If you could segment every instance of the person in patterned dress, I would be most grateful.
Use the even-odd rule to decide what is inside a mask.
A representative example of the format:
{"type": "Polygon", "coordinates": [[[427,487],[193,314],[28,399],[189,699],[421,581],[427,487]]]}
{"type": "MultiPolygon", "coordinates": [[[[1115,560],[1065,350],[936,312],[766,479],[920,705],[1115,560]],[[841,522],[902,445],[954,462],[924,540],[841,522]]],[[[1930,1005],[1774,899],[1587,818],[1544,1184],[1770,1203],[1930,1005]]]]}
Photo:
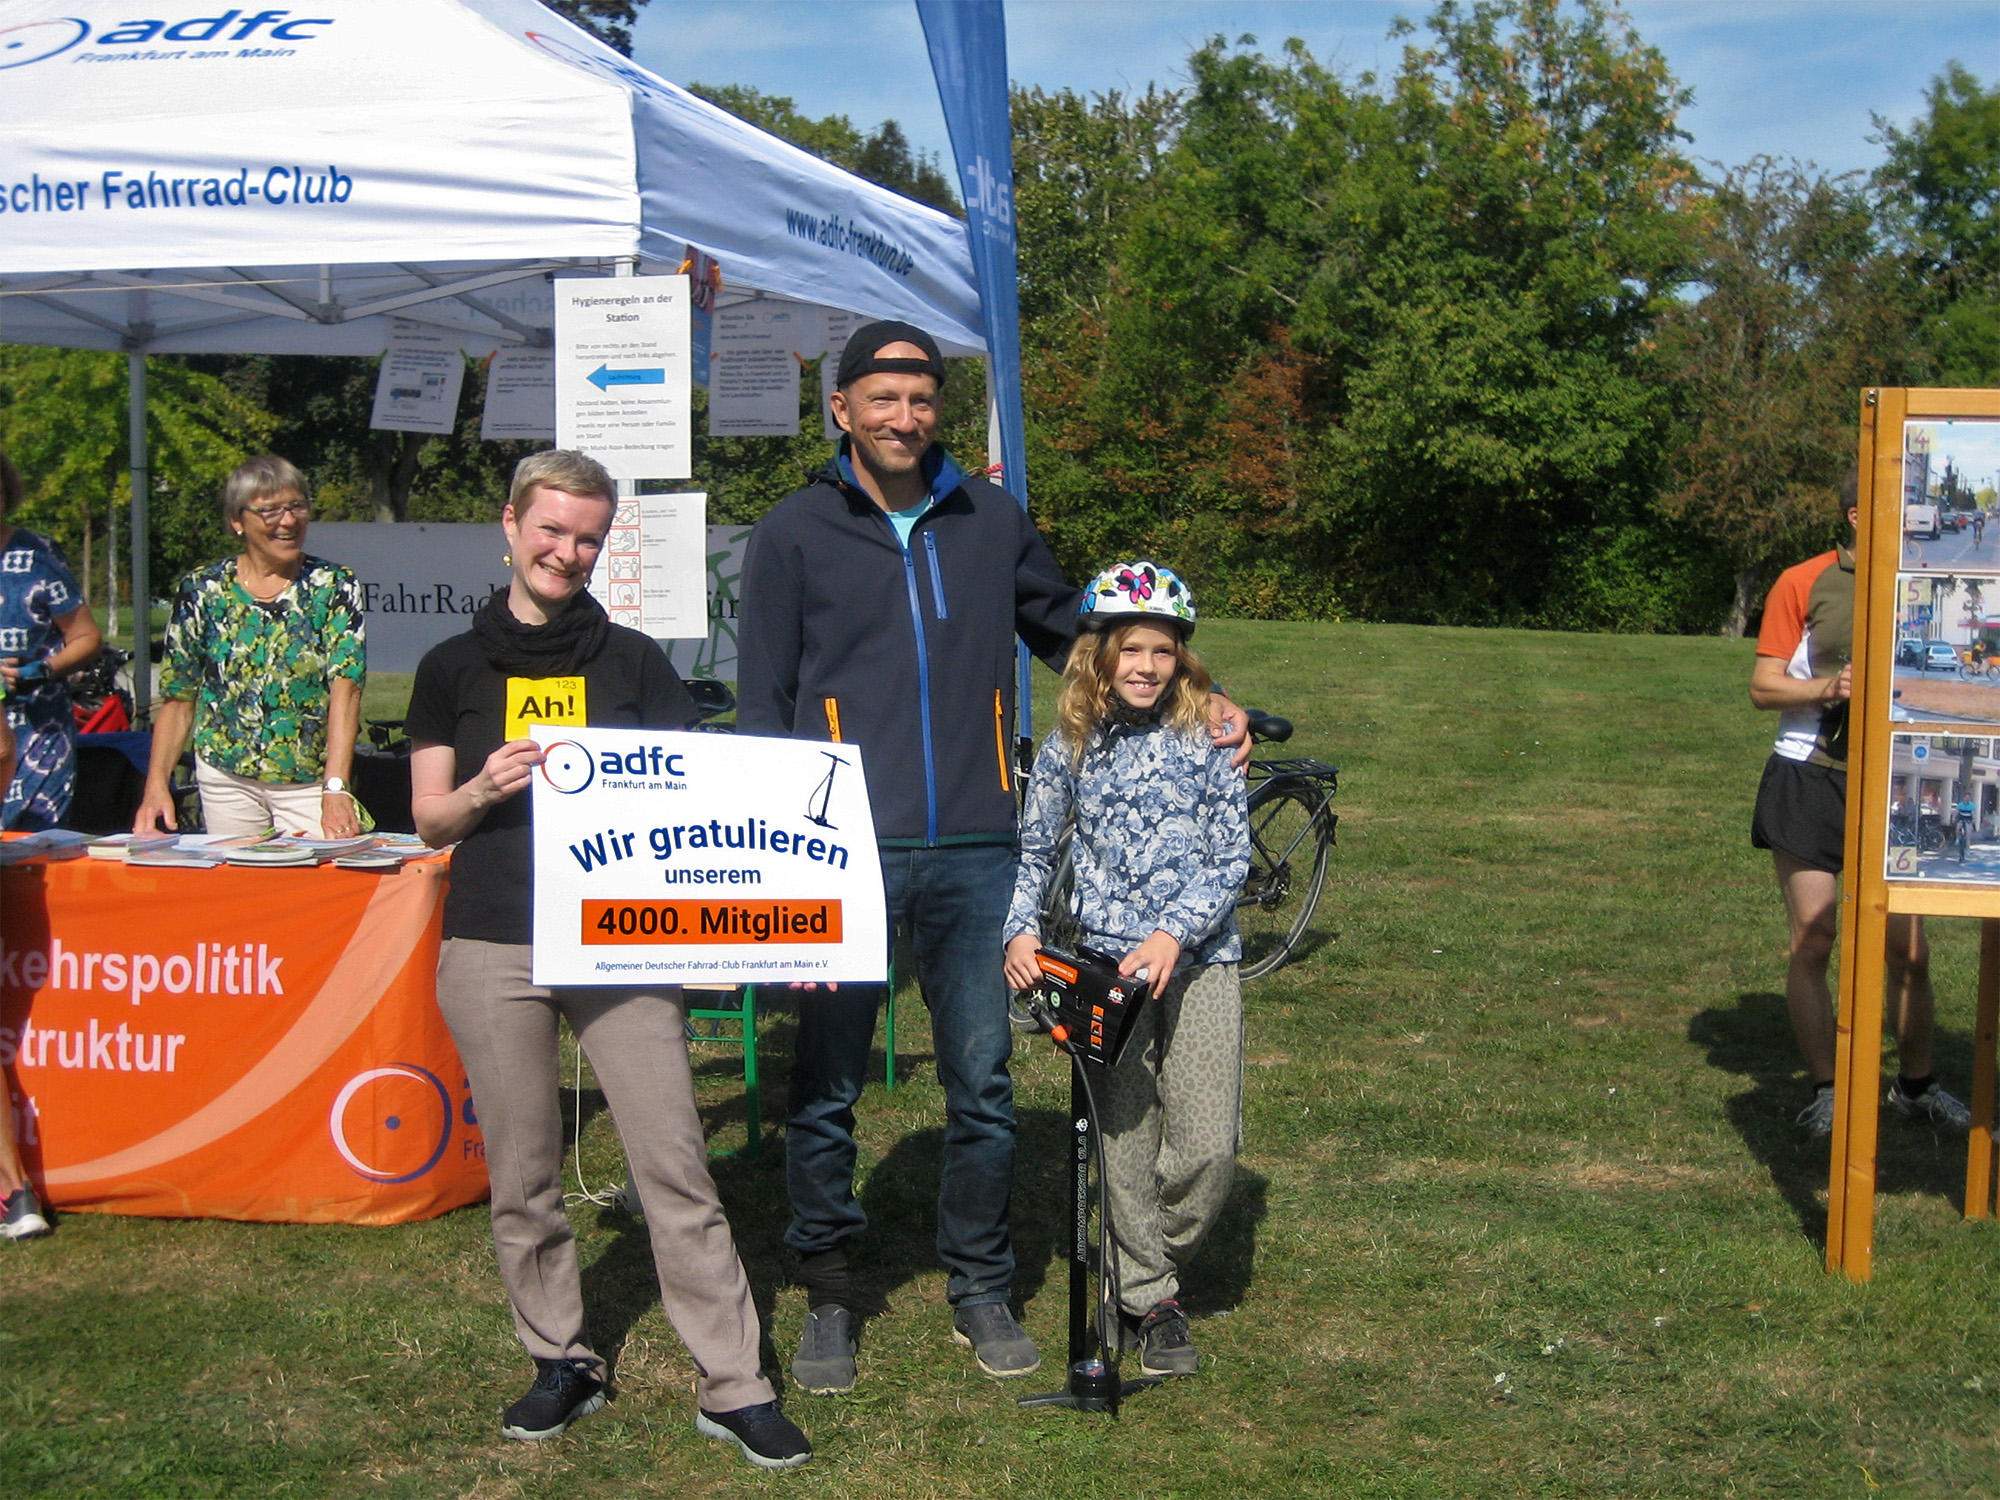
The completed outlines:
{"type": "Polygon", "coordinates": [[[102,635],[66,562],[53,543],[6,520],[23,498],[21,475],[0,452],[0,686],[4,686],[7,721],[18,746],[17,766],[0,805],[0,828],[31,831],[58,826],[68,813],[75,784],[76,726],[65,678],[98,655],[102,635]]]}
{"type": "Polygon", "coordinates": [[[348,569],[304,553],[311,508],[304,475],[282,457],[263,456],[243,464],[226,480],[221,497],[225,521],[246,546],[241,555],[196,569],[178,583],[167,629],[147,788],[133,826],[138,834],[178,827],[169,778],[192,729],[204,827],[213,834],[255,834],[270,830],[336,838],[359,834],[362,814],[349,786],[365,675],[364,622],[356,579],[348,569]]]}
{"type": "Polygon", "coordinates": [[[1105,1180],[1123,1341],[1135,1345],[1148,1375],[1193,1375],[1198,1358],[1179,1297],[1179,1275],[1219,1217],[1233,1182],[1242,1089],[1242,1004],[1237,965],[1242,950],[1233,910],[1250,862],[1246,783],[1207,732],[1210,677],[1187,644],[1196,622],[1193,601],[1175,573],[1138,560],[1109,568],[1090,584],[1057,702],[1057,725],[1037,756],[1023,809],[1018,873],[1005,929],[1004,978],[1017,991],[1038,986],[1039,927],[1060,833],[1074,816],[1075,916],[1089,948],[1121,956],[1120,974],[1148,976],[1152,987],[1100,1096],[1105,1180]]]}

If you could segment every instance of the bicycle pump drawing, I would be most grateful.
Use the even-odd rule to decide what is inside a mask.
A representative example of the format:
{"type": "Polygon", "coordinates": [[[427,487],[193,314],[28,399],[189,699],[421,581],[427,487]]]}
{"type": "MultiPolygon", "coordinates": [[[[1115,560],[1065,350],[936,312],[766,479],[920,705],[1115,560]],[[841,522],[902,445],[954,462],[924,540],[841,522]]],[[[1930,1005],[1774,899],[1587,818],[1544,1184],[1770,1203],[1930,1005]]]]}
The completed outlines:
{"type": "Polygon", "coordinates": [[[2000,764],[1994,739],[1896,733],[1891,738],[1888,842],[1884,873],[1888,879],[2000,885],[2000,764]]]}

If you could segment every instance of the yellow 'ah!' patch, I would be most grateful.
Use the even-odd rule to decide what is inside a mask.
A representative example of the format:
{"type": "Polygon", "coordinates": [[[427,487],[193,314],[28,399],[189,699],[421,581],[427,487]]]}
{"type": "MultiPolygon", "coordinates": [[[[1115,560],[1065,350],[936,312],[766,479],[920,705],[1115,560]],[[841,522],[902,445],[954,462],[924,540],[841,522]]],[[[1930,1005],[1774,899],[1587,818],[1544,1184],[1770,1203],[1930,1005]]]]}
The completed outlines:
{"type": "Polygon", "coordinates": [[[512,740],[527,737],[530,726],[537,724],[570,728],[584,727],[587,723],[585,680],[581,675],[540,679],[508,678],[506,684],[505,739],[512,740]]]}

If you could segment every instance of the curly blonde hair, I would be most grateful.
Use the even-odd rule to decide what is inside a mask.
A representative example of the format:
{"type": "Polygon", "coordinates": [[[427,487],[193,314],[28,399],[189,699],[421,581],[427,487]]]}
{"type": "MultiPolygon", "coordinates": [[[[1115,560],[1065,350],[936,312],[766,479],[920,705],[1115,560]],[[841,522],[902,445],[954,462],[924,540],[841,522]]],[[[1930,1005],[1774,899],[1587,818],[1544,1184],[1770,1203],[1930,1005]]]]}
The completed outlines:
{"type": "Polygon", "coordinates": [[[1177,670],[1159,702],[1163,724],[1190,737],[1205,731],[1208,721],[1208,697],[1213,683],[1209,673],[1181,631],[1155,617],[1128,618],[1107,630],[1081,630],[1072,647],[1057,696],[1055,734],[1069,751],[1073,766],[1079,764],[1096,731],[1110,712],[1116,696],[1111,676],[1125,642],[1136,629],[1146,627],[1162,630],[1176,638],[1177,670]]]}

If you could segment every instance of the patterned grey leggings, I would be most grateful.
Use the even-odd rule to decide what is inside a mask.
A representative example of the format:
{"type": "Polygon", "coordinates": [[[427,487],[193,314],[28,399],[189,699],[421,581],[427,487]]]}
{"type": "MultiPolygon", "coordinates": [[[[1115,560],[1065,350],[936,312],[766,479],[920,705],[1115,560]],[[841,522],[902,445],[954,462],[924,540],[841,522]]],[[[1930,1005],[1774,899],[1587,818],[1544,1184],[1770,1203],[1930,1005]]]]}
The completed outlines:
{"type": "Polygon", "coordinates": [[[1231,1188],[1239,1139],[1242,1084],[1243,1010],[1236,964],[1213,964],[1182,971],[1142,1009],[1119,1063],[1097,1087],[1112,1212],[1113,1244],[1123,1310],[1140,1317],[1157,1302],[1179,1295],[1178,1274],[1217,1221],[1231,1188]]]}

